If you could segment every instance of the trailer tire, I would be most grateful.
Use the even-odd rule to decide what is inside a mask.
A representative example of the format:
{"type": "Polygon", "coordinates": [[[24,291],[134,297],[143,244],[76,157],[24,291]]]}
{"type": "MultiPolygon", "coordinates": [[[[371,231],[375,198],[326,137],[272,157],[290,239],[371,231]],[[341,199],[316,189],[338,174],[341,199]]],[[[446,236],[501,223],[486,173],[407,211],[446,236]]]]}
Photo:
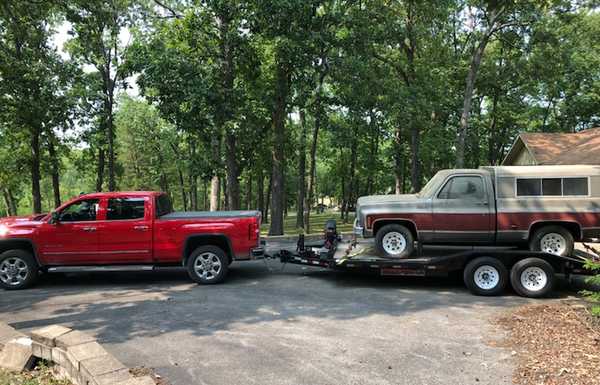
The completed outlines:
{"type": "Polygon", "coordinates": [[[508,272],[504,264],[496,258],[488,257],[478,257],[469,262],[466,266],[463,272],[463,278],[466,286],[474,295],[493,296],[501,294],[504,290],[507,284],[508,278],[508,272]]]}
{"type": "Polygon", "coordinates": [[[412,232],[404,226],[397,224],[390,224],[384,226],[377,231],[375,242],[377,250],[384,257],[397,259],[409,257],[414,252],[414,238],[412,232]]]}
{"type": "Polygon", "coordinates": [[[196,248],[187,259],[186,264],[187,272],[191,279],[199,284],[216,284],[222,282],[225,278],[228,272],[229,262],[227,254],[220,248],[216,246],[207,245],[196,248]]]}
{"type": "Polygon", "coordinates": [[[574,249],[574,238],[572,233],[562,226],[554,225],[548,225],[540,228],[534,232],[530,240],[529,247],[531,251],[541,251],[561,256],[566,256],[571,255],[574,249]]]}
{"type": "Polygon", "coordinates": [[[521,296],[531,298],[538,298],[546,296],[552,291],[555,279],[554,269],[551,264],[544,260],[539,258],[527,258],[517,262],[511,269],[510,278],[513,289],[521,296]]]}
{"type": "Polygon", "coordinates": [[[0,254],[0,286],[6,290],[18,290],[27,288],[33,285],[37,280],[39,273],[39,267],[35,259],[31,253],[25,250],[15,249],[11,250],[8,250],[0,254]]]}

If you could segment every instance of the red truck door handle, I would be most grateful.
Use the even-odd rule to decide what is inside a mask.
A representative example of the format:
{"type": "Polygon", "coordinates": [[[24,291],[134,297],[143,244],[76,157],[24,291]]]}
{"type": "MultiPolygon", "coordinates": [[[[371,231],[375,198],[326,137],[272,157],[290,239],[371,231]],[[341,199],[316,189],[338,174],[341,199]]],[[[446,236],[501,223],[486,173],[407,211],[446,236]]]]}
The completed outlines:
{"type": "Polygon", "coordinates": [[[92,232],[96,231],[96,228],[94,227],[83,227],[83,230],[88,232],[92,232]]]}
{"type": "Polygon", "coordinates": [[[149,227],[144,225],[140,225],[138,226],[134,226],[134,229],[140,231],[146,231],[148,228],[149,227]]]}

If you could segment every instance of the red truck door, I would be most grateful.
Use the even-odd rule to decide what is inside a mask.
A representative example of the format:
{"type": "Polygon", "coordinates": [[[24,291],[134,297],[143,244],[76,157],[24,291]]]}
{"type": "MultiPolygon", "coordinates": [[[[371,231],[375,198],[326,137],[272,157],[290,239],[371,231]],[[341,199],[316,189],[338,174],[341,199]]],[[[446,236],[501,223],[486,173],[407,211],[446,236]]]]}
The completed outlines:
{"type": "Polygon", "coordinates": [[[138,196],[119,196],[106,199],[106,217],[99,225],[99,246],[102,263],[107,264],[134,263],[147,263],[152,262],[152,219],[150,207],[150,197],[138,196]]]}
{"type": "Polygon", "coordinates": [[[481,175],[457,175],[449,177],[433,199],[433,209],[434,243],[460,243],[464,244],[475,243],[482,244],[493,243],[495,236],[493,204],[490,200],[492,195],[486,186],[484,179],[481,175]]]}
{"type": "Polygon", "coordinates": [[[83,199],[74,202],[60,210],[58,223],[45,223],[40,228],[37,243],[38,251],[42,260],[47,264],[54,264],[75,265],[91,263],[98,258],[98,224],[97,217],[99,205],[99,199],[83,199]]]}

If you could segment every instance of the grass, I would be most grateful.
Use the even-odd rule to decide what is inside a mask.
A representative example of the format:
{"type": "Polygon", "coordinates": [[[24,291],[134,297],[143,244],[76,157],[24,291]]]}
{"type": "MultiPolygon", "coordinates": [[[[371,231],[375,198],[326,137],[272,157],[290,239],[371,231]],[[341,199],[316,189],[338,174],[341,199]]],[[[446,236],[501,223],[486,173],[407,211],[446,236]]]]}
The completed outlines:
{"type": "Polygon", "coordinates": [[[40,364],[34,370],[21,373],[10,372],[0,369],[0,385],[71,385],[69,381],[55,379],[51,369],[44,364],[40,364]]]}
{"type": "MultiPolygon", "coordinates": [[[[354,219],[354,214],[350,212],[347,224],[340,219],[340,212],[332,211],[327,211],[321,214],[311,213],[310,218],[310,234],[318,234],[322,232],[326,221],[330,219],[335,219],[337,222],[337,226],[338,232],[351,232],[354,219]]],[[[284,235],[296,235],[304,232],[303,229],[296,228],[296,220],[297,218],[295,213],[291,213],[286,217],[284,219],[284,235]]],[[[261,236],[265,236],[268,235],[270,223],[262,223],[261,230],[261,236]]]]}

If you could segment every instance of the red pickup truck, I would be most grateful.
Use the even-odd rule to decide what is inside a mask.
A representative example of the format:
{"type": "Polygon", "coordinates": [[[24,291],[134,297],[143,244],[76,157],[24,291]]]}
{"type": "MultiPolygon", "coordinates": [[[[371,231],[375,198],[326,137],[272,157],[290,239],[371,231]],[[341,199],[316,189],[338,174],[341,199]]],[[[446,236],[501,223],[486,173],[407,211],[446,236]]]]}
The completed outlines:
{"type": "Polygon", "coordinates": [[[184,265],[191,279],[199,283],[210,284],[221,282],[225,277],[232,261],[254,259],[263,255],[264,251],[260,244],[260,230],[261,216],[259,211],[180,212],[173,212],[170,199],[166,194],[157,192],[113,192],[82,195],[68,202],[49,214],[26,217],[10,217],[0,219],[0,286],[6,289],[21,289],[34,284],[40,272],[116,271],[135,271],[152,270],[156,267],[184,265]]]}

